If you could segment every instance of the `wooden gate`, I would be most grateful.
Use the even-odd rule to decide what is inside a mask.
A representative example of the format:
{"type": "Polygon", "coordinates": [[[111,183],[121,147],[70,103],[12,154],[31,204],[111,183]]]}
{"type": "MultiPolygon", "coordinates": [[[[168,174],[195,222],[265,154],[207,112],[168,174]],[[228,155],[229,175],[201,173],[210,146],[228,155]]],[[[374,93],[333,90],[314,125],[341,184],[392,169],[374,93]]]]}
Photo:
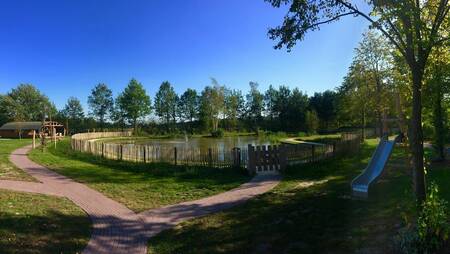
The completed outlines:
{"type": "Polygon", "coordinates": [[[270,146],[272,145],[264,146],[255,146],[248,144],[248,162],[247,169],[250,174],[278,174],[278,172],[286,167],[287,161],[287,157],[284,146],[270,146]]]}

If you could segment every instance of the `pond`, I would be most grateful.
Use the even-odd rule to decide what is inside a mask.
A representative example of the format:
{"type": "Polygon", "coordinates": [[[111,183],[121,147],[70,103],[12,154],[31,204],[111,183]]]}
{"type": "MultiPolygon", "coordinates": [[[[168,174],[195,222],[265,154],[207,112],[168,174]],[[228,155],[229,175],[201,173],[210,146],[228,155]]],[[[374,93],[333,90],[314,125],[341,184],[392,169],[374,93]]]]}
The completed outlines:
{"type": "Polygon", "coordinates": [[[184,138],[160,139],[143,138],[129,139],[119,139],[107,141],[107,143],[134,144],[147,145],[165,147],[177,147],[178,149],[193,148],[197,148],[202,150],[206,150],[210,148],[220,151],[231,151],[234,146],[245,150],[248,146],[248,144],[257,145],[270,145],[275,143],[270,141],[268,138],[255,136],[232,136],[228,137],[219,138],[203,137],[184,138]]]}

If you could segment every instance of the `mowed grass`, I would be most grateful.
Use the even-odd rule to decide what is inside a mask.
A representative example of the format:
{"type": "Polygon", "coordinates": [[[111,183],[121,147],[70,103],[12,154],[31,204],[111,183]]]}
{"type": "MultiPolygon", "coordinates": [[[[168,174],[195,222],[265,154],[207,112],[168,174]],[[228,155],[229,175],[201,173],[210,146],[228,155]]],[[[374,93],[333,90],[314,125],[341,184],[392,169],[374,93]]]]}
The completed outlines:
{"type": "Polygon", "coordinates": [[[84,183],[137,212],[166,205],[197,199],[232,189],[249,180],[242,170],[228,169],[220,169],[201,167],[194,167],[176,166],[165,164],[151,164],[124,162],[109,160],[87,154],[71,151],[69,139],[58,142],[56,150],[52,145],[43,154],[38,148],[29,154],[31,159],[79,182],[84,183]]]}
{"type": "Polygon", "coordinates": [[[79,208],[67,199],[35,194],[12,192],[13,191],[0,190],[0,253],[4,254],[15,253],[27,254],[28,253],[81,253],[89,241],[91,228],[89,217],[79,208]]]}
{"type": "Polygon", "coordinates": [[[23,146],[31,144],[31,139],[0,139],[0,180],[13,180],[32,181],[36,180],[30,176],[23,171],[14,166],[9,160],[9,156],[11,152],[23,146]]]}
{"type": "MultiPolygon", "coordinates": [[[[411,221],[416,215],[415,203],[411,185],[410,170],[406,167],[407,163],[405,147],[396,147],[389,163],[386,174],[370,191],[370,197],[366,200],[351,199],[350,183],[366,166],[377,144],[376,140],[370,140],[359,153],[343,158],[336,158],[314,164],[291,167],[285,172],[283,181],[272,191],[262,195],[238,207],[216,214],[183,223],[175,228],[163,232],[149,241],[149,253],[303,253],[395,253],[393,240],[398,230],[405,225],[405,219],[411,221]]],[[[440,184],[441,194],[450,202],[450,185],[446,184],[450,179],[450,168],[447,164],[429,167],[429,179],[440,184]]]]}

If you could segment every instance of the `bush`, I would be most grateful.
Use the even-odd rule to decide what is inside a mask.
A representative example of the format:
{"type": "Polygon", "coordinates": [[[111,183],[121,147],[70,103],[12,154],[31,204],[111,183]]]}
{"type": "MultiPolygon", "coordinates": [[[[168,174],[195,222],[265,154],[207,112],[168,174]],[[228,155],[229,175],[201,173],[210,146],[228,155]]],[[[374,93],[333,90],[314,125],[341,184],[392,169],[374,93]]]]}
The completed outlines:
{"type": "Polygon", "coordinates": [[[417,220],[417,225],[413,227],[410,226],[401,230],[396,238],[396,245],[399,252],[411,254],[420,253],[435,253],[439,251],[447,240],[448,240],[450,229],[448,225],[448,215],[447,202],[438,196],[438,188],[436,184],[432,183],[429,188],[427,198],[422,207],[417,220]]]}
{"type": "Polygon", "coordinates": [[[224,132],[223,129],[218,129],[214,131],[211,131],[211,136],[217,138],[223,137],[224,136],[224,132]]]}
{"type": "Polygon", "coordinates": [[[424,253],[432,253],[438,250],[448,238],[449,234],[448,217],[447,202],[444,200],[439,198],[438,193],[438,188],[436,184],[432,183],[430,186],[428,193],[427,198],[423,205],[422,210],[419,216],[417,223],[419,242],[419,244],[424,253]]]}

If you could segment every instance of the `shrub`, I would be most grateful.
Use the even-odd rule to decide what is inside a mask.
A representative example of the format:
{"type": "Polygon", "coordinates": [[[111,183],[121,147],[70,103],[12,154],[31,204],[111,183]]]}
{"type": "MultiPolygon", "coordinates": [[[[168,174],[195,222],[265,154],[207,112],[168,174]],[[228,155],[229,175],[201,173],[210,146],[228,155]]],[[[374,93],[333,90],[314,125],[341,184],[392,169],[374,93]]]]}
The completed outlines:
{"type": "Polygon", "coordinates": [[[224,135],[224,133],[223,129],[218,129],[214,131],[211,131],[211,136],[217,138],[225,136],[224,135]]]}
{"type": "Polygon", "coordinates": [[[417,222],[417,226],[409,226],[399,231],[399,234],[396,238],[396,246],[399,252],[408,254],[425,253],[423,254],[432,253],[437,253],[448,239],[449,234],[447,202],[438,196],[438,188],[436,184],[432,183],[429,188],[426,200],[422,206],[417,222]]]}
{"type": "Polygon", "coordinates": [[[424,203],[417,222],[417,228],[419,240],[419,244],[424,253],[432,253],[438,250],[448,238],[449,234],[448,217],[447,202],[438,196],[438,188],[436,184],[432,183],[429,189],[426,201],[424,203]]]}

